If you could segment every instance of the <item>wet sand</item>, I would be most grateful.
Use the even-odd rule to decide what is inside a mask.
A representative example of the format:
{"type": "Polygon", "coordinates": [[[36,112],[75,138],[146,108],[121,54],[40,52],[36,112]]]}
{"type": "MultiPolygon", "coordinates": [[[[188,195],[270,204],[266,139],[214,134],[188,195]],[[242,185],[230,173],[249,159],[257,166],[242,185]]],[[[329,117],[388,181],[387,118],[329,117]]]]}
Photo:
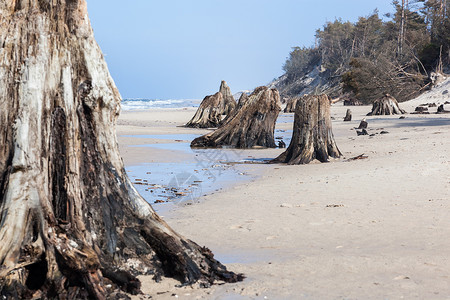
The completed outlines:
{"type": "MultiPolygon", "coordinates": [[[[209,289],[193,287],[175,288],[176,282],[167,278],[160,284],[153,283],[151,278],[143,277],[143,291],[157,299],[173,299],[175,294],[180,299],[448,299],[450,292],[450,261],[448,257],[450,246],[450,219],[448,215],[450,208],[450,115],[406,115],[405,120],[395,116],[367,117],[369,124],[368,132],[375,136],[357,136],[354,129],[370,110],[369,106],[349,107],[353,112],[353,122],[342,122],[347,108],[338,103],[332,107],[333,129],[337,144],[343,154],[342,158],[325,164],[317,163],[298,166],[274,165],[237,165],[249,174],[248,179],[231,184],[219,191],[203,196],[194,205],[180,206],[164,212],[164,218],[176,231],[200,244],[209,247],[230,270],[244,273],[248,279],[236,284],[216,285],[209,289]],[[369,158],[360,160],[347,160],[362,154],[369,158]]],[[[176,127],[188,121],[196,109],[172,109],[172,110],[123,113],[118,126],[120,148],[127,167],[135,166],[150,160],[179,163],[186,159],[184,151],[174,150],[169,157],[166,150],[153,147],[128,147],[150,143],[167,143],[167,140],[126,137],[122,135],[187,134],[202,134],[209,131],[176,127]]],[[[239,155],[253,159],[274,158],[283,150],[277,149],[247,150],[239,155]]],[[[292,123],[288,121],[278,123],[276,135],[292,130],[292,123]]],[[[412,102],[400,105],[410,113],[417,104],[412,102]]],[[[280,120],[292,120],[292,114],[280,114],[280,120]]]]}

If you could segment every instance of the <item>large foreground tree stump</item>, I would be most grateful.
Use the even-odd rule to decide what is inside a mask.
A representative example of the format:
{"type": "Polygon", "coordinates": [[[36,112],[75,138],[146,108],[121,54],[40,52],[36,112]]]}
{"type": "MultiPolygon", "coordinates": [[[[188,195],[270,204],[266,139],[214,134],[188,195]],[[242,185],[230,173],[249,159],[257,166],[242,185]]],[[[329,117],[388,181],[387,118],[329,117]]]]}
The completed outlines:
{"type": "Polygon", "coordinates": [[[367,114],[367,116],[378,115],[385,115],[404,114],[407,112],[400,108],[398,103],[396,99],[389,94],[385,94],[385,96],[379,99],[375,100],[373,104],[372,110],[371,112],[367,114]]]}
{"type": "Polygon", "coordinates": [[[218,127],[222,120],[223,104],[223,95],[219,92],[213,95],[206,96],[201,103],[195,114],[191,120],[184,127],[199,128],[209,128],[218,127]]]}
{"type": "Polygon", "coordinates": [[[236,106],[236,101],[233,96],[231,92],[231,90],[227,84],[226,81],[222,80],[221,83],[219,91],[223,96],[223,100],[221,108],[221,111],[222,115],[227,115],[234,111],[234,110],[236,106]]]}
{"type": "Polygon", "coordinates": [[[264,147],[275,148],[274,132],[276,120],[281,109],[279,92],[275,89],[269,89],[266,87],[259,87],[247,98],[241,98],[240,105],[233,117],[226,122],[219,128],[213,132],[195,139],[191,142],[191,147],[208,147],[215,148],[220,147],[251,148],[257,146],[264,147]]]}
{"type": "Polygon", "coordinates": [[[86,2],[82,0],[63,1],[20,0],[0,2],[0,268],[0,299],[111,299],[119,288],[132,293],[138,293],[140,284],[135,275],[144,273],[153,275],[157,278],[162,275],[172,276],[187,284],[199,281],[209,285],[217,279],[233,283],[243,277],[230,272],[214,258],[211,252],[174,232],[135,190],[126,173],[119,153],[114,125],[119,114],[120,96],[109,73],[101,52],[95,41],[87,15],[86,2]]]}
{"type": "Polygon", "coordinates": [[[316,159],[322,162],[327,162],[329,157],[338,158],[341,154],[335,142],[332,130],[332,126],[330,114],[330,102],[327,95],[314,96],[310,95],[305,97],[298,101],[294,117],[294,126],[292,140],[287,150],[278,157],[270,162],[274,163],[301,164],[306,164],[316,159]]]}

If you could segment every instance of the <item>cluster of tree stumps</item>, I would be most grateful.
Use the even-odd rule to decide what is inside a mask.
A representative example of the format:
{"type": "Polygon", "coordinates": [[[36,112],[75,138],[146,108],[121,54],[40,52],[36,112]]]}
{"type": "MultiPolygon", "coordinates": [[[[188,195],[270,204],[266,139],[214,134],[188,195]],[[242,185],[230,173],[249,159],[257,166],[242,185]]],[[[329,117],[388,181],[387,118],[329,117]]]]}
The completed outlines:
{"type": "Polygon", "coordinates": [[[263,86],[255,89],[249,97],[242,95],[236,110],[230,116],[218,129],[210,133],[195,139],[191,142],[191,147],[197,148],[201,147],[212,148],[230,147],[237,148],[246,148],[259,147],[276,148],[274,136],[275,125],[278,115],[281,110],[280,96],[276,89],[270,89],[263,86]]]}

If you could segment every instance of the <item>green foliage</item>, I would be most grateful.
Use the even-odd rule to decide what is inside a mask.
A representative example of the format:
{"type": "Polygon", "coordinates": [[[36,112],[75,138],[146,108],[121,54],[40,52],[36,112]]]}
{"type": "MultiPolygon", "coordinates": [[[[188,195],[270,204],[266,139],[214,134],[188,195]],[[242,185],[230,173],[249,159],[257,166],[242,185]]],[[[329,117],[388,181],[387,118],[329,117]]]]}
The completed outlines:
{"type": "Polygon", "coordinates": [[[343,92],[351,92],[362,102],[369,103],[385,93],[393,95],[400,101],[409,99],[416,96],[425,89],[429,72],[434,71],[441,61],[450,64],[450,0],[411,0],[409,1],[393,1],[394,13],[386,15],[390,20],[384,21],[380,18],[377,11],[366,17],[360,17],[356,23],[346,22],[339,19],[325,24],[323,28],[316,32],[317,43],[315,47],[307,48],[294,47],[284,66],[289,79],[301,78],[318,65],[327,70],[330,78],[341,77],[342,81],[343,92]]]}
{"type": "Polygon", "coordinates": [[[306,48],[294,47],[290,54],[290,55],[285,64],[283,68],[287,75],[290,79],[295,79],[300,77],[309,72],[312,67],[318,64],[320,60],[320,56],[318,50],[313,48],[306,48]]]}

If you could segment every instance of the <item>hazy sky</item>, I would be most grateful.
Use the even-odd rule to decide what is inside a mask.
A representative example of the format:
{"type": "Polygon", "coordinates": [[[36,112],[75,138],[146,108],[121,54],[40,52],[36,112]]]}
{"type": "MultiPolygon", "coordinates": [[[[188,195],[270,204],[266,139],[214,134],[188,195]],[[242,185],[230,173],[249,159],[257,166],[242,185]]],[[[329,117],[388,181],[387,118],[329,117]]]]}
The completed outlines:
{"type": "Polygon", "coordinates": [[[326,21],[334,21],[337,17],[345,20],[356,21],[358,17],[370,15],[376,7],[380,10],[380,16],[392,11],[391,0],[193,0],[134,0],[126,2],[122,0],[87,0],[91,20],[97,40],[104,53],[110,70],[123,98],[194,99],[198,99],[218,91],[221,79],[227,81],[233,93],[267,84],[273,79],[283,74],[282,66],[293,46],[310,46],[314,44],[316,29],[321,28],[326,21]]]}

